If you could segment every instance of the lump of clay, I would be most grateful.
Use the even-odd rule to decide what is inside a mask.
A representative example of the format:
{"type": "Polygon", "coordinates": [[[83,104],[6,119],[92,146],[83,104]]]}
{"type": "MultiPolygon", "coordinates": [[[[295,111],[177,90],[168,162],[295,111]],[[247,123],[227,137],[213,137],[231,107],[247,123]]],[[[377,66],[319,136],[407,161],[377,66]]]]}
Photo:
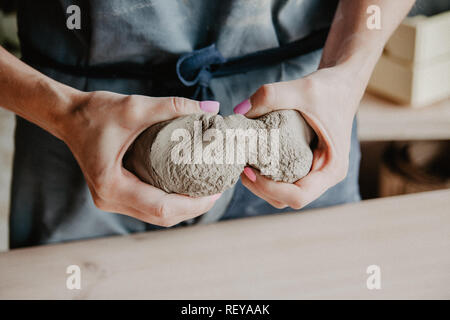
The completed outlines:
{"type": "Polygon", "coordinates": [[[312,161],[312,153],[309,145],[314,135],[313,131],[298,112],[293,110],[274,111],[257,119],[249,119],[241,115],[222,116],[209,114],[194,114],[154,125],[142,133],[131,146],[125,160],[125,167],[138,176],[141,180],[169,193],[178,193],[196,197],[216,194],[222,192],[236,183],[245,166],[249,165],[259,170],[261,174],[276,181],[292,183],[302,178],[309,172],[312,161]]]}

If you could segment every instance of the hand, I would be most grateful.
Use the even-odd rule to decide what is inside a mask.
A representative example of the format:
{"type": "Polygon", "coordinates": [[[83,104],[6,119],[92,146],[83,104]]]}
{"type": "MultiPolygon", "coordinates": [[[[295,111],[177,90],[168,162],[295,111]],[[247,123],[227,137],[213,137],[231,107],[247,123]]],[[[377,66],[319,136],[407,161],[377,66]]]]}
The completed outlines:
{"type": "Polygon", "coordinates": [[[348,170],[351,134],[353,119],[364,89],[363,85],[351,82],[351,75],[338,67],[334,67],[319,70],[302,79],[263,85],[247,100],[238,105],[235,109],[235,113],[245,114],[248,118],[255,118],[273,111],[283,109],[294,109],[299,111],[316,133],[318,137],[317,147],[313,150],[313,161],[310,173],[303,178],[292,184],[273,181],[261,175],[254,169],[247,167],[241,177],[243,184],[256,195],[264,199],[273,206],[280,209],[289,206],[297,210],[316,199],[328,189],[344,179],[348,170]]]}
{"type": "Polygon", "coordinates": [[[167,227],[197,216],[209,210],[220,195],[215,195],[202,198],[192,198],[184,195],[168,194],[161,190],[142,182],[135,176],[123,167],[122,162],[123,157],[130,145],[140,133],[153,124],[188,114],[206,111],[217,113],[219,106],[217,102],[198,102],[191,100],[177,97],[165,98],[155,98],[135,95],[129,96],[106,92],[94,92],[92,93],[83,93],[84,99],[63,118],[63,122],[60,127],[61,137],[69,147],[77,160],[84,174],[95,204],[102,210],[128,215],[149,223],[167,227]]]}

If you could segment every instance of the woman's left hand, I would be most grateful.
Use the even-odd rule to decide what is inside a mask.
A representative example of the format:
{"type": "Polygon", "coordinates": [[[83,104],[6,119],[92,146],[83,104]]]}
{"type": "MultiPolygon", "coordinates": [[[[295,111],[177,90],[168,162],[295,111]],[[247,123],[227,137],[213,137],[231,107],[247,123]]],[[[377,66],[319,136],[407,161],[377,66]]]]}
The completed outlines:
{"type": "Polygon", "coordinates": [[[250,118],[255,118],[276,110],[285,109],[294,109],[300,112],[318,136],[318,143],[313,152],[313,160],[312,167],[308,175],[292,184],[273,181],[261,175],[254,168],[246,167],[241,177],[243,184],[256,195],[264,199],[276,208],[284,208],[288,206],[294,209],[299,209],[316,199],[328,189],[344,179],[348,170],[351,137],[352,125],[355,114],[364,90],[364,85],[354,79],[353,75],[341,66],[337,66],[329,68],[321,69],[303,78],[296,80],[263,85],[252,96],[235,107],[234,111],[250,118]]]}

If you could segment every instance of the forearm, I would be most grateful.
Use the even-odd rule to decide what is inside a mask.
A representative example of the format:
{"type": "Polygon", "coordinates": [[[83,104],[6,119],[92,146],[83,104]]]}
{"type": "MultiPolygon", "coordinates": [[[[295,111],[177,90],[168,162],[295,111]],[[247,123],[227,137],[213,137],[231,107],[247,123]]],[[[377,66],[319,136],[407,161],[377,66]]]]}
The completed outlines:
{"type": "Polygon", "coordinates": [[[24,63],[0,47],[0,106],[5,108],[32,122],[53,134],[59,138],[62,138],[61,119],[71,111],[80,101],[84,96],[82,92],[60,83],[40,73],[24,63]]]}
{"type": "Polygon", "coordinates": [[[347,79],[356,90],[364,91],[374,67],[383,50],[384,45],[414,4],[414,0],[403,0],[399,1],[385,0],[340,0],[331,29],[325,46],[323,52],[320,68],[334,67],[337,66],[341,68],[347,76],[352,76],[347,79]],[[371,13],[367,13],[367,9],[371,4],[380,7],[381,29],[369,29],[366,22],[371,13]]]}

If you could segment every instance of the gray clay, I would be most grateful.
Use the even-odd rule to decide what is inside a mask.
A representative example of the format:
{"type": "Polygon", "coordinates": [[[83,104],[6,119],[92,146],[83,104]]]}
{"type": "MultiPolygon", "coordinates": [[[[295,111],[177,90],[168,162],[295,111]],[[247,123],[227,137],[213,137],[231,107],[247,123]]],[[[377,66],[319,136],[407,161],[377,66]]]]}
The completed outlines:
{"type": "MultiPolygon", "coordinates": [[[[314,135],[313,131],[298,112],[293,110],[283,110],[267,114],[257,119],[249,119],[241,115],[233,115],[226,117],[204,113],[200,114],[194,114],[154,125],[142,133],[135,141],[127,154],[125,162],[125,167],[137,175],[141,180],[169,193],[178,193],[196,197],[217,194],[233,186],[238,180],[245,166],[249,165],[259,170],[264,175],[273,180],[292,183],[302,178],[309,172],[313,156],[309,145],[314,135]],[[223,146],[226,146],[227,129],[254,129],[259,135],[260,130],[279,129],[279,141],[277,162],[273,161],[274,150],[271,150],[270,135],[268,133],[265,153],[261,151],[258,143],[257,156],[250,157],[249,148],[239,149],[234,145],[234,161],[226,162],[226,147],[221,147],[223,154],[223,161],[219,163],[200,161],[195,162],[194,147],[195,133],[194,124],[197,120],[197,129],[203,133],[209,129],[217,129],[222,135],[223,146]],[[174,163],[173,158],[173,151],[182,149],[191,151],[189,163],[174,163]],[[180,136],[178,140],[171,139],[175,129],[187,129],[192,139],[185,139],[180,136]],[[243,157],[244,161],[237,162],[237,152],[243,157]]],[[[209,144],[214,143],[216,136],[208,141],[199,140],[203,151],[207,149],[209,144]]]]}

